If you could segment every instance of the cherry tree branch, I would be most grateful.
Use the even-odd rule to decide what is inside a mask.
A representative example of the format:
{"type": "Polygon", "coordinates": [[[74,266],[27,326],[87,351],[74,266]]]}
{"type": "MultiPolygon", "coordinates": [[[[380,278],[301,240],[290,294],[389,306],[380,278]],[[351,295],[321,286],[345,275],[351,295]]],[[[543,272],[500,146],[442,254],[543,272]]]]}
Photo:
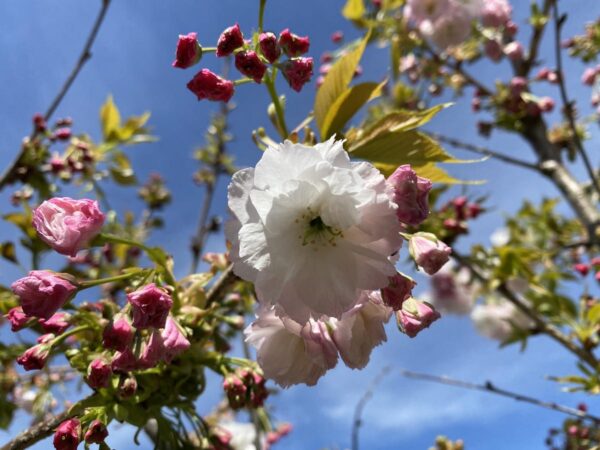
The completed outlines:
{"type": "Polygon", "coordinates": [[[559,85],[560,94],[563,105],[563,110],[569,124],[575,145],[581,157],[596,192],[600,195],[600,185],[597,178],[589,158],[584,148],[578,132],[575,117],[574,102],[570,100],[566,89],[565,78],[562,61],[561,36],[561,32],[566,16],[560,16],[558,8],[558,0],[552,0],[552,5],[555,28],[555,41],[554,43],[559,85]]]}
{"type": "Polygon", "coordinates": [[[355,408],[352,430],[352,441],[351,450],[359,450],[359,430],[362,425],[362,413],[367,403],[373,396],[376,389],[386,375],[391,371],[391,367],[385,366],[381,371],[371,382],[367,390],[360,399],[355,408]]]}
{"type": "Polygon", "coordinates": [[[471,144],[434,132],[428,132],[429,135],[438,141],[446,143],[454,147],[462,149],[482,155],[491,157],[507,163],[539,172],[540,172],[540,167],[536,164],[521,160],[489,149],[484,147],[471,144]]]}
{"type": "MultiPolygon", "coordinates": [[[[545,30],[545,24],[544,24],[534,28],[530,42],[527,58],[518,68],[516,72],[518,76],[528,77],[527,76],[533,67],[535,65],[539,49],[545,30]]],[[[551,6],[553,0],[545,0],[541,10],[544,16],[549,16],[551,6]]]]}
{"type": "MultiPolygon", "coordinates": [[[[44,119],[48,121],[54,113],[62,101],[85,64],[92,57],[91,49],[108,10],[111,0],[102,0],[102,5],[88,37],[85,42],[83,49],[75,65],[56,96],[51,103],[44,115],[44,119]]],[[[0,191],[12,181],[12,177],[17,169],[28,148],[28,145],[22,145],[21,149],[13,161],[0,176],[0,191]]],[[[35,130],[29,135],[29,142],[37,135],[35,130]]]]}
{"type": "MultiPolygon", "coordinates": [[[[499,283],[495,290],[527,316],[535,325],[537,330],[542,333],[547,335],[579,358],[580,361],[584,362],[595,371],[598,370],[598,361],[593,353],[577,345],[568,338],[560,329],[549,323],[523,299],[510,290],[505,283],[499,283]]],[[[453,250],[452,256],[460,265],[466,268],[470,271],[474,278],[483,283],[487,282],[486,277],[468,261],[468,259],[457,252],[453,250]]]]}
{"type": "Polygon", "coordinates": [[[558,404],[559,403],[545,401],[499,388],[489,381],[487,381],[483,384],[478,384],[455,379],[448,377],[415,372],[407,370],[401,369],[400,374],[404,377],[458,387],[465,389],[482,391],[514,399],[514,400],[529,403],[544,408],[559,412],[582,419],[588,419],[600,424],[600,417],[592,415],[578,409],[558,404]]]}

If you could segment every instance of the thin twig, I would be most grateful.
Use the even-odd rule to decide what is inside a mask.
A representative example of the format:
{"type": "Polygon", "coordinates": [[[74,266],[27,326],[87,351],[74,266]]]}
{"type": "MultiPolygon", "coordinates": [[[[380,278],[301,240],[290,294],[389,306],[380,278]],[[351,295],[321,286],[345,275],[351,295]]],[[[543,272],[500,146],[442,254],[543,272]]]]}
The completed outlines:
{"type": "Polygon", "coordinates": [[[567,119],[572,132],[573,140],[580,155],[583,161],[591,181],[598,195],[600,195],[600,185],[588,156],[584,148],[578,132],[574,114],[574,104],[568,97],[565,82],[565,75],[562,62],[561,31],[566,16],[559,16],[558,0],[553,0],[552,3],[555,28],[555,53],[559,84],[559,88],[563,106],[564,113],[567,119]]]}
{"type": "Polygon", "coordinates": [[[209,215],[214,197],[216,185],[220,176],[223,172],[222,160],[226,152],[226,143],[227,121],[230,108],[224,101],[221,106],[221,116],[224,122],[223,127],[222,136],[218,136],[217,153],[210,167],[212,178],[206,182],[206,188],[196,233],[192,239],[192,261],[189,274],[193,274],[197,271],[200,260],[206,241],[209,229],[208,225],[209,215]]]}
{"type": "MultiPolygon", "coordinates": [[[[530,42],[527,58],[518,68],[516,71],[518,76],[527,77],[527,76],[535,64],[540,45],[542,40],[545,28],[545,24],[542,24],[534,28],[530,42]]],[[[552,0],[545,0],[542,9],[542,13],[545,17],[549,15],[552,0]]]]}
{"type": "Polygon", "coordinates": [[[438,141],[446,143],[454,147],[463,149],[475,153],[494,158],[507,163],[532,170],[539,172],[540,170],[539,166],[533,163],[530,163],[489,149],[484,147],[471,144],[437,133],[428,132],[429,135],[438,141]]]}
{"type": "Polygon", "coordinates": [[[492,90],[488,88],[475,78],[462,67],[462,62],[458,61],[452,60],[448,57],[444,57],[439,54],[424,40],[423,43],[423,48],[436,60],[440,62],[457,73],[461,75],[467,82],[478,89],[482,95],[489,96],[492,94],[492,90]]]}
{"type": "Polygon", "coordinates": [[[213,302],[219,299],[231,286],[234,283],[238,280],[237,276],[233,273],[233,265],[230,265],[221,275],[219,279],[213,284],[207,293],[206,298],[206,308],[213,302]]]}
{"type": "Polygon", "coordinates": [[[600,424],[600,417],[592,415],[584,411],[555,403],[537,399],[529,396],[516,393],[496,387],[492,382],[487,381],[483,384],[478,384],[455,379],[448,377],[415,372],[407,370],[401,369],[400,374],[405,377],[468,389],[487,392],[514,399],[514,400],[529,403],[544,408],[556,411],[582,419],[588,419],[600,424]]]}
{"type": "Polygon", "coordinates": [[[355,408],[352,430],[352,450],[359,450],[359,429],[362,424],[362,413],[367,403],[372,397],[376,389],[386,375],[391,371],[391,367],[385,366],[381,371],[371,382],[367,390],[360,399],[355,408]]]}
{"type": "MultiPolygon", "coordinates": [[[[559,343],[569,351],[577,356],[583,362],[589,365],[593,370],[597,370],[598,366],[598,361],[592,353],[583,348],[576,345],[556,327],[545,320],[524,300],[518,296],[507,287],[505,283],[499,283],[495,290],[532,320],[538,330],[547,335],[559,343]]],[[[463,256],[453,250],[452,256],[459,264],[468,269],[477,280],[484,283],[487,282],[486,277],[482,274],[463,256]]]]}
{"type": "MultiPolygon", "coordinates": [[[[44,118],[47,122],[57,109],[86,62],[91,58],[91,49],[108,10],[111,0],[102,0],[102,5],[81,53],[75,65],[56,96],[44,114],[44,118]]],[[[18,167],[28,148],[28,145],[23,144],[20,151],[12,162],[0,177],[0,191],[11,181],[11,177],[18,167]]],[[[33,130],[29,137],[29,143],[36,137],[37,131],[33,130]]]]}

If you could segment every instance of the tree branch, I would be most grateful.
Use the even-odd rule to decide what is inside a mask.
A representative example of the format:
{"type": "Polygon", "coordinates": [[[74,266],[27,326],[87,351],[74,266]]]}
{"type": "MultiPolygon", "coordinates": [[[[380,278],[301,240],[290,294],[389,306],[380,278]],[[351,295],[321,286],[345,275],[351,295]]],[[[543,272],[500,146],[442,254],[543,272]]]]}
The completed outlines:
{"type": "Polygon", "coordinates": [[[206,306],[219,299],[231,286],[234,283],[238,280],[237,276],[233,273],[233,265],[229,265],[227,269],[222,273],[220,277],[211,287],[207,293],[206,298],[206,306]]]}
{"type": "MultiPolygon", "coordinates": [[[[517,68],[516,73],[518,76],[527,77],[536,62],[537,56],[544,32],[545,28],[545,25],[534,28],[530,42],[527,57],[527,59],[517,68]]],[[[542,7],[542,15],[548,16],[550,12],[550,8],[553,0],[544,0],[544,3],[542,7]]]]}
{"type": "Polygon", "coordinates": [[[588,419],[600,424],[600,417],[592,415],[578,409],[565,406],[552,402],[548,402],[524,395],[505,390],[497,387],[491,381],[486,381],[485,384],[477,384],[451,378],[444,376],[438,376],[401,369],[400,374],[405,377],[415,379],[463,388],[463,389],[478,390],[514,399],[514,400],[529,403],[544,408],[552,410],[576,417],[580,419],[588,419]]]}
{"type": "MultiPolygon", "coordinates": [[[[44,118],[47,122],[57,109],[86,62],[91,58],[91,49],[108,10],[111,0],[102,0],[102,5],[81,53],[76,63],[68,77],[44,114],[44,118]]],[[[12,181],[12,177],[19,166],[21,161],[28,149],[28,145],[22,145],[21,149],[13,161],[0,176],[0,191],[12,181]]],[[[35,129],[29,136],[29,141],[33,140],[37,133],[35,129]]]]}
{"type": "Polygon", "coordinates": [[[536,164],[530,163],[489,149],[484,147],[463,142],[454,138],[448,137],[447,136],[432,132],[428,132],[428,134],[438,141],[446,143],[454,147],[463,149],[468,151],[497,159],[504,162],[524,168],[540,172],[540,167],[536,164]]]}
{"type": "MultiPolygon", "coordinates": [[[[527,302],[515,294],[507,287],[505,283],[501,283],[494,289],[500,294],[533,321],[539,331],[547,335],[556,341],[569,351],[575,355],[583,362],[584,362],[594,370],[598,370],[598,361],[592,353],[585,349],[576,345],[556,327],[550,324],[533,309],[530,306],[527,302]]],[[[477,280],[484,283],[487,282],[486,277],[478,270],[463,256],[453,250],[452,256],[459,264],[468,269],[477,280]]]]}
{"type": "Polygon", "coordinates": [[[371,382],[367,390],[360,399],[355,408],[352,430],[352,450],[359,450],[359,430],[362,423],[362,413],[367,403],[372,397],[376,389],[383,379],[391,370],[390,366],[385,366],[381,371],[371,382]]]}
{"type": "Polygon", "coordinates": [[[584,163],[592,184],[599,196],[600,194],[600,185],[588,156],[584,148],[580,137],[577,131],[577,127],[575,119],[574,103],[569,99],[566,88],[565,81],[565,75],[562,62],[561,31],[566,16],[559,16],[558,0],[552,0],[552,4],[555,29],[555,53],[561,99],[563,104],[563,110],[570,127],[575,145],[584,163]]]}

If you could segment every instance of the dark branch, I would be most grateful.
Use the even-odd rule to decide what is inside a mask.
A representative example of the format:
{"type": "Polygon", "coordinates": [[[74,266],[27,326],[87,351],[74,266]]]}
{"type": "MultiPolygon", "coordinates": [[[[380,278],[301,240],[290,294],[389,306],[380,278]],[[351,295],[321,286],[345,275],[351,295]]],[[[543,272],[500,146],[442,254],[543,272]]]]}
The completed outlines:
{"type": "Polygon", "coordinates": [[[429,133],[434,139],[448,144],[454,147],[463,149],[475,153],[491,157],[510,164],[540,172],[540,168],[538,165],[509,156],[489,149],[484,147],[463,142],[459,140],[436,133],[429,133]]]}
{"type": "Polygon", "coordinates": [[[524,395],[498,388],[491,381],[486,381],[485,384],[477,384],[451,378],[444,376],[438,376],[410,371],[401,369],[400,374],[404,377],[458,387],[466,389],[483,391],[514,399],[514,400],[529,403],[544,408],[556,411],[582,419],[588,419],[600,424],[600,417],[594,416],[578,409],[565,406],[552,402],[548,402],[524,395]]]}
{"type": "Polygon", "coordinates": [[[582,159],[595,190],[600,196],[600,185],[588,156],[584,148],[578,132],[575,117],[574,102],[569,99],[565,83],[565,76],[562,61],[561,32],[566,16],[560,16],[558,8],[558,0],[553,0],[552,4],[555,29],[555,55],[556,59],[560,93],[563,106],[563,110],[569,124],[576,148],[582,159]]]}
{"type": "MultiPolygon", "coordinates": [[[[99,13],[95,21],[81,53],[76,63],[68,77],[65,81],[60,90],[46,111],[44,115],[45,120],[48,121],[54,113],[60,104],[78,75],[85,64],[91,57],[91,49],[108,10],[111,0],[102,0],[102,5],[99,13]]],[[[24,144],[16,157],[3,173],[0,177],[0,191],[11,181],[12,176],[19,165],[29,146],[24,144]]],[[[34,130],[29,137],[29,141],[33,140],[36,136],[37,132],[34,130]]]]}

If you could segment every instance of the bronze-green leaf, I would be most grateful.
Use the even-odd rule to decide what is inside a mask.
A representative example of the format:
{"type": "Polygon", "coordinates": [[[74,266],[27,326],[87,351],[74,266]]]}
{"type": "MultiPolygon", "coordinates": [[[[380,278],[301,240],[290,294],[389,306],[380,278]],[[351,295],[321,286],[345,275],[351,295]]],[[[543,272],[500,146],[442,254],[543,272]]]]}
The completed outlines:
{"type": "Polygon", "coordinates": [[[322,130],[328,113],[330,109],[341,95],[347,90],[349,84],[353,77],[371,34],[370,30],[357,47],[339,59],[332,67],[326,76],[323,83],[317,91],[314,107],[314,115],[319,130],[322,130]]]}

